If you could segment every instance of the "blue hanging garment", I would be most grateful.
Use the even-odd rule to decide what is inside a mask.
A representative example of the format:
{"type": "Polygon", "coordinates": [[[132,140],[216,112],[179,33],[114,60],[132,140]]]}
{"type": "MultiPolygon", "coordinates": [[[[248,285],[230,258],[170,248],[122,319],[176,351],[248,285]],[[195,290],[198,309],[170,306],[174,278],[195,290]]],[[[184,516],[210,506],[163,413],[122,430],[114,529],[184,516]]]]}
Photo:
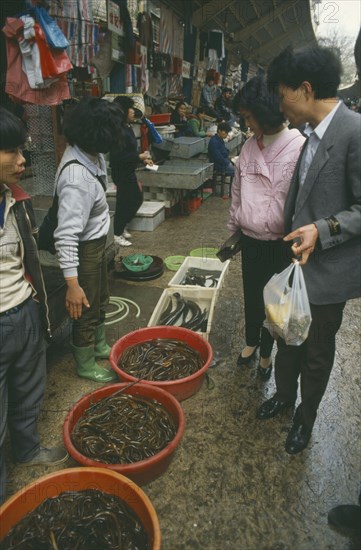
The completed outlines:
{"type": "Polygon", "coordinates": [[[55,21],[51,17],[45,9],[41,7],[34,7],[32,11],[34,12],[37,21],[43,30],[48,44],[50,47],[58,49],[64,49],[68,47],[69,43],[61,30],[55,21]]]}

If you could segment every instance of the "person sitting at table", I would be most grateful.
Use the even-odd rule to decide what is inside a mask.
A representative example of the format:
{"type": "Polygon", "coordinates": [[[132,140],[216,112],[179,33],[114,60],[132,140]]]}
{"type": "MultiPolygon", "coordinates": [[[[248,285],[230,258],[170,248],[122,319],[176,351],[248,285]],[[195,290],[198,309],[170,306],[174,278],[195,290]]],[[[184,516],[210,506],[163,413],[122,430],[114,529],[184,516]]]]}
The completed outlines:
{"type": "Polygon", "coordinates": [[[189,131],[187,122],[186,111],[187,108],[185,102],[179,101],[176,105],[174,110],[171,115],[170,122],[176,127],[176,131],[174,135],[175,138],[184,136],[189,135],[189,131]]]}
{"type": "Polygon", "coordinates": [[[220,90],[216,84],[213,76],[207,76],[205,84],[202,89],[200,101],[200,106],[205,108],[205,111],[207,115],[212,117],[217,118],[217,114],[215,110],[215,103],[218,98],[220,94],[220,90]]]}
{"type": "Polygon", "coordinates": [[[215,103],[215,110],[217,114],[217,117],[220,121],[229,122],[230,124],[236,120],[235,116],[232,109],[232,98],[233,92],[231,88],[227,87],[222,89],[222,94],[218,98],[215,103]]]}
{"type": "Polygon", "coordinates": [[[233,176],[235,170],[234,166],[229,159],[229,152],[225,145],[224,141],[231,129],[230,124],[223,122],[218,125],[217,130],[217,134],[212,137],[209,142],[208,147],[208,155],[211,162],[214,163],[214,171],[222,173],[228,175],[233,176]]]}
{"type": "Polygon", "coordinates": [[[199,107],[197,110],[196,115],[192,115],[188,121],[188,126],[190,131],[190,135],[195,137],[199,137],[203,138],[212,136],[212,134],[204,129],[204,119],[206,115],[206,107],[199,107]]]}

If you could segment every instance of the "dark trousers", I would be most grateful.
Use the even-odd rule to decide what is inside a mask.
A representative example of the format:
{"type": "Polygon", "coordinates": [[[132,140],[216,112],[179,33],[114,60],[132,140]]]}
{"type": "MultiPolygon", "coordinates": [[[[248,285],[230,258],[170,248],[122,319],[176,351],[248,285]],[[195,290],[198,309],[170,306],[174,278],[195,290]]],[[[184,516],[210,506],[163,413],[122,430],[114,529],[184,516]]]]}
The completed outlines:
{"type": "Polygon", "coordinates": [[[345,303],[326,305],[316,305],[310,304],[311,308],[312,321],[308,337],[302,345],[298,346],[286,345],[282,339],[277,340],[278,350],[275,365],[275,377],[277,390],[276,395],[280,401],[291,402],[296,401],[299,375],[301,386],[301,403],[297,409],[295,417],[295,421],[302,424],[311,431],[315,421],[319,404],[325,392],[334,361],[335,349],[335,337],[341,325],[345,303]]]}
{"type": "Polygon", "coordinates": [[[4,452],[4,443],[7,426],[9,431],[13,455],[15,460],[21,462],[30,460],[38,453],[40,445],[37,427],[37,421],[44,393],[46,378],[46,347],[43,329],[41,325],[39,313],[39,305],[30,298],[19,312],[0,317],[0,481],[0,502],[4,501],[6,482],[6,468],[4,452]]]}
{"type": "Polygon", "coordinates": [[[122,235],[127,224],[131,221],[142,204],[143,200],[143,194],[136,180],[132,180],[124,184],[122,183],[117,185],[116,202],[114,221],[114,235],[118,236],[122,235]]]}
{"type": "Polygon", "coordinates": [[[249,346],[257,346],[260,342],[260,353],[261,357],[265,358],[271,355],[274,340],[268,331],[263,326],[263,322],[265,318],[265,309],[263,297],[263,290],[265,285],[274,274],[283,271],[290,263],[289,247],[281,240],[269,241],[265,241],[259,240],[243,235],[242,240],[242,269],[244,296],[245,320],[245,332],[246,344],[249,346]]]}
{"type": "Polygon", "coordinates": [[[96,327],[104,322],[105,318],[105,311],[109,301],[109,294],[107,264],[105,252],[106,237],[79,243],[79,255],[78,280],[86,295],[90,305],[90,308],[83,307],[82,318],[73,321],[73,344],[78,347],[88,347],[95,344],[95,331],[96,327]]]}

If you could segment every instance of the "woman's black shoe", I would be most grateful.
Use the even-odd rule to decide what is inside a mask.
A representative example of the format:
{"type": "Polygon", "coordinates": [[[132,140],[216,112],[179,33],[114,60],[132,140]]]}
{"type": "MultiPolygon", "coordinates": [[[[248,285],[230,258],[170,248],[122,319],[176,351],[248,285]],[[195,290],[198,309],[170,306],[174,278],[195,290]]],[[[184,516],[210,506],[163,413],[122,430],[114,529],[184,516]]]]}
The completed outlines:
{"type": "Polygon", "coordinates": [[[246,357],[242,357],[242,351],[239,355],[237,361],[237,366],[241,366],[249,364],[250,362],[254,357],[257,351],[257,349],[259,346],[257,345],[251,355],[250,355],[246,357]]]}
{"type": "Polygon", "coordinates": [[[265,368],[264,368],[259,365],[258,364],[258,368],[257,373],[258,371],[258,376],[264,381],[270,380],[268,379],[270,378],[272,371],[272,361],[269,366],[265,368]]]}

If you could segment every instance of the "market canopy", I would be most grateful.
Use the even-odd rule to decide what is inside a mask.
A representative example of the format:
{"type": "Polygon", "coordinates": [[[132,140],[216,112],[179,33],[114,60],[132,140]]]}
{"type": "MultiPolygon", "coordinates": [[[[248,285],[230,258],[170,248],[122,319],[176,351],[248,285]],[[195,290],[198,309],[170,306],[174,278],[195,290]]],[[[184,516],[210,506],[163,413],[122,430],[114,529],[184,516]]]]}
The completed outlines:
{"type": "Polygon", "coordinates": [[[237,66],[243,61],[253,62],[265,67],[281,51],[291,43],[295,48],[317,42],[313,28],[309,0],[162,0],[163,4],[167,5],[181,17],[185,20],[191,8],[192,24],[201,31],[208,31],[217,29],[223,31],[225,38],[225,46],[229,53],[229,62],[237,66]]]}

